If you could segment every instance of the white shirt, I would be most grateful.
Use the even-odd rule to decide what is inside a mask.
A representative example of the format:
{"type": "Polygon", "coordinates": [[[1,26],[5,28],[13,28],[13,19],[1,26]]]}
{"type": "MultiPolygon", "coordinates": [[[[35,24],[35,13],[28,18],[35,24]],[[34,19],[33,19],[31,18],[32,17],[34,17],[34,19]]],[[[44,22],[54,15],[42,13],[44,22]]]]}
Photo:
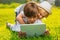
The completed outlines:
{"type": "Polygon", "coordinates": [[[22,4],[16,8],[15,11],[15,12],[19,13],[24,10],[24,8],[25,4],[22,4]]]}

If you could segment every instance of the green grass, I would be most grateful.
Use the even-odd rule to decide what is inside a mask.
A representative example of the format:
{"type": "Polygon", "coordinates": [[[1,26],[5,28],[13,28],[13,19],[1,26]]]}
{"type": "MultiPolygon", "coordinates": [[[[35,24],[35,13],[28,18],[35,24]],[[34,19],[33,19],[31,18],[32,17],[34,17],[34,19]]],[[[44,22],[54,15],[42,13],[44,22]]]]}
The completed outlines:
{"type": "Polygon", "coordinates": [[[52,15],[51,15],[46,19],[48,20],[44,20],[42,21],[46,23],[46,27],[50,30],[50,35],[49,36],[45,35],[47,36],[34,37],[22,38],[22,39],[18,37],[18,33],[16,32],[14,32],[6,28],[6,22],[10,22],[10,23],[14,24],[15,18],[14,8],[0,8],[0,40],[60,40],[60,9],[56,8],[58,7],[53,7],[52,10],[52,15]]]}

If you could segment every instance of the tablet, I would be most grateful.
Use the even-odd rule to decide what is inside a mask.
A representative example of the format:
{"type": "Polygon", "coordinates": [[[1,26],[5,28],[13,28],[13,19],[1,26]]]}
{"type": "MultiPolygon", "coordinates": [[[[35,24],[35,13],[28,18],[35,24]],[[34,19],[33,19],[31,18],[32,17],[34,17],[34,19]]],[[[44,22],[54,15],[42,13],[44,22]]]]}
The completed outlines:
{"type": "Polygon", "coordinates": [[[36,35],[37,36],[41,35],[45,32],[46,28],[46,24],[21,24],[21,26],[20,27],[22,32],[26,32],[27,37],[28,36],[32,36],[36,35]]]}

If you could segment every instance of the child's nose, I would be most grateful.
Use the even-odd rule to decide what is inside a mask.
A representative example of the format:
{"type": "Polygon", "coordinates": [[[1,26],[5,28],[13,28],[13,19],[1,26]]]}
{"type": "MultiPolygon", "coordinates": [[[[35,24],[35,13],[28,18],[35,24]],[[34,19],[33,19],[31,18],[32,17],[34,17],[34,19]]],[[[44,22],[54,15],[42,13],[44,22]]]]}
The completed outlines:
{"type": "Polygon", "coordinates": [[[42,18],[42,15],[40,15],[40,18],[42,18]]]}
{"type": "Polygon", "coordinates": [[[35,19],[32,18],[31,20],[33,21],[35,19]]]}

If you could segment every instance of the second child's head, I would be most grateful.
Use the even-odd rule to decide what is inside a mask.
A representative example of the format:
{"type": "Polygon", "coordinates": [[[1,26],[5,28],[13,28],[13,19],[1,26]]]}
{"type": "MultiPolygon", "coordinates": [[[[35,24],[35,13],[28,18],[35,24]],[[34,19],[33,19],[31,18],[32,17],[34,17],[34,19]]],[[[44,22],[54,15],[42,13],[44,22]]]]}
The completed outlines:
{"type": "Polygon", "coordinates": [[[36,3],[32,2],[30,2],[26,4],[24,8],[24,14],[27,18],[29,22],[33,23],[37,18],[38,11],[38,7],[36,3]]]}
{"type": "Polygon", "coordinates": [[[39,7],[38,6],[39,9],[38,18],[41,19],[45,17],[45,18],[49,16],[50,13],[51,15],[51,8],[52,6],[49,2],[45,1],[43,2],[38,5],[39,7]]]}

